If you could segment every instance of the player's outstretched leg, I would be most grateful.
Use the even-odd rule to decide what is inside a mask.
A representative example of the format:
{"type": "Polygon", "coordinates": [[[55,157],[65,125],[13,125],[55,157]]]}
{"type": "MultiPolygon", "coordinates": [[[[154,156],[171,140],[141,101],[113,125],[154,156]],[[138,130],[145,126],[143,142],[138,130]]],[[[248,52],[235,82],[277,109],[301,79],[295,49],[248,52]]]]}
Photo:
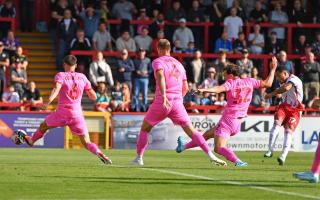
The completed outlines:
{"type": "Polygon", "coordinates": [[[215,146],[214,151],[219,154],[223,156],[228,160],[231,162],[235,163],[235,166],[240,167],[244,167],[248,166],[248,163],[241,161],[233,151],[233,150],[230,149],[226,147],[227,142],[227,138],[222,137],[218,136],[215,136],[215,146]]]}
{"type": "Polygon", "coordinates": [[[89,134],[84,134],[86,135],[79,135],[80,140],[84,147],[93,154],[97,156],[104,164],[112,164],[112,161],[105,155],[103,153],[98,147],[96,144],[91,142],[90,139],[89,134]]]}
{"type": "Polygon", "coordinates": [[[276,120],[273,125],[272,129],[270,130],[269,141],[268,150],[264,155],[264,157],[268,157],[269,158],[273,156],[273,152],[275,147],[275,144],[277,140],[281,126],[281,125],[278,124],[282,124],[276,120]]]}
{"type": "Polygon", "coordinates": [[[136,152],[137,154],[136,158],[132,161],[132,164],[141,165],[141,166],[144,165],[143,159],[143,155],[146,148],[147,148],[148,142],[148,135],[151,130],[153,126],[148,123],[149,122],[144,121],[143,122],[139,135],[136,147],[136,152]]]}
{"type": "MultiPolygon", "coordinates": [[[[180,153],[185,150],[193,148],[198,147],[197,143],[193,140],[189,141],[191,142],[185,143],[183,140],[181,136],[179,136],[177,142],[176,152],[179,153],[180,153]]],[[[215,130],[214,129],[212,130],[213,129],[206,131],[203,135],[203,136],[206,141],[211,138],[213,138],[214,132],[215,130]]]]}
{"type": "Polygon", "coordinates": [[[277,160],[279,164],[280,165],[284,165],[285,161],[291,147],[292,142],[293,132],[291,129],[286,129],[285,132],[284,137],[283,148],[281,154],[277,159],[277,160]]]}
{"type": "Polygon", "coordinates": [[[17,132],[18,137],[25,142],[31,147],[33,146],[35,142],[43,137],[47,131],[48,130],[53,127],[48,127],[45,121],[40,124],[40,126],[33,135],[32,137],[28,136],[25,131],[20,130],[18,131],[17,132]]]}
{"type": "Polygon", "coordinates": [[[317,183],[319,182],[320,166],[320,144],[319,142],[317,149],[315,153],[314,160],[311,169],[311,171],[303,172],[294,173],[293,176],[301,180],[305,180],[310,182],[313,183],[317,183]]]}

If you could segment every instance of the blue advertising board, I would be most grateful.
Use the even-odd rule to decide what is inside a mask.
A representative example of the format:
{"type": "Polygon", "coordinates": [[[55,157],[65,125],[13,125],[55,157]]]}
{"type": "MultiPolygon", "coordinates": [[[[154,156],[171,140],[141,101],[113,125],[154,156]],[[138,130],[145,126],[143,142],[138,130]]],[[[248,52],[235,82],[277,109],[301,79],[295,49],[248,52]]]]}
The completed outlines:
{"type": "MultiPolygon", "coordinates": [[[[16,145],[10,140],[14,130],[21,129],[27,132],[27,134],[31,136],[37,129],[44,120],[48,113],[43,113],[13,112],[0,112],[0,147],[7,147],[5,148],[14,147],[14,148],[21,147],[29,147],[25,144],[21,145],[16,145]]],[[[37,141],[34,146],[36,148],[64,148],[64,127],[60,127],[49,130],[45,137],[37,141]]]]}

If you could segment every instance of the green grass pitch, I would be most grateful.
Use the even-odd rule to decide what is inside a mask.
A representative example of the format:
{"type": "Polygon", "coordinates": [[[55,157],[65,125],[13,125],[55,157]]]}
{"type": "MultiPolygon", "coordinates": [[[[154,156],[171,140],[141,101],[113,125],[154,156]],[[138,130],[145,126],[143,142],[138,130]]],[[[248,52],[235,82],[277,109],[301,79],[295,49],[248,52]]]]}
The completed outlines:
{"type": "Polygon", "coordinates": [[[308,170],[313,157],[313,153],[289,153],[286,166],[277,166],[276,156],[270,159],[265,159],[262,152],[238,152],[239,157],[250,164],[248,168],[237,168],[228,163],[229,167],[219,167],[211,165],[205,155],[200,151],[190,151],[177,154],[173,151],[146,151],[143,168],[130,165],[129,162],[135,157],[135,150],[111,150],[106,152],[113,160],[113,166],[104,165],[94,156],[83,150],[41,149],[0,149],[0,199],[154,199],[245,199],[269,199],[273,200],[284,199],[292,200],[297,199],[320,199],[320,184],[312,184],[295,180],[292,176],[292,172],[308,170]]]}

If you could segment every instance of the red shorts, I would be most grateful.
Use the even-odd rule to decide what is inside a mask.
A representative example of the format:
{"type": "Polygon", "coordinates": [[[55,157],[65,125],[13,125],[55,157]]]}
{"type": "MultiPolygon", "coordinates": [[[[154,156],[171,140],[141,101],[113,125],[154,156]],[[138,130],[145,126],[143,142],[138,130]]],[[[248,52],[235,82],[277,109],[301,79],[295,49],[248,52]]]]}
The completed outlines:
{"type": "Polygon", "coordinates": [[[290,106],[284,104],[280,104],[275,114],[275,120],[276,118],[281,119],[283,119],[283,123],[281,124],[285,127],[287,127],[291,126],[295,129],[296,129],[299,123],[301,115],[301,109],[293,108],[290,106]]]}

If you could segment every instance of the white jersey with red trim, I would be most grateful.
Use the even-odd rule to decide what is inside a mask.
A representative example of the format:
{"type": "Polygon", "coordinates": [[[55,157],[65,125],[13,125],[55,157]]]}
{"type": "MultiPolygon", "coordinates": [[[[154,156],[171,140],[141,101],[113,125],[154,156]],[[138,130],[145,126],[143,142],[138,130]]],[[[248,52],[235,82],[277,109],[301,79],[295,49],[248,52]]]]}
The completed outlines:
{"type": "Polygon", "coordinates": [[[294,108],[300,107],[302,106],[303,96],[303,85],[301,80],[296,76],[292,74],[291,74],[286,82],[286,83],[290,83],[289,82],[293,84],[293,87],[288,91],[282,94],[282,103],[292,106],[294,108]]]}

